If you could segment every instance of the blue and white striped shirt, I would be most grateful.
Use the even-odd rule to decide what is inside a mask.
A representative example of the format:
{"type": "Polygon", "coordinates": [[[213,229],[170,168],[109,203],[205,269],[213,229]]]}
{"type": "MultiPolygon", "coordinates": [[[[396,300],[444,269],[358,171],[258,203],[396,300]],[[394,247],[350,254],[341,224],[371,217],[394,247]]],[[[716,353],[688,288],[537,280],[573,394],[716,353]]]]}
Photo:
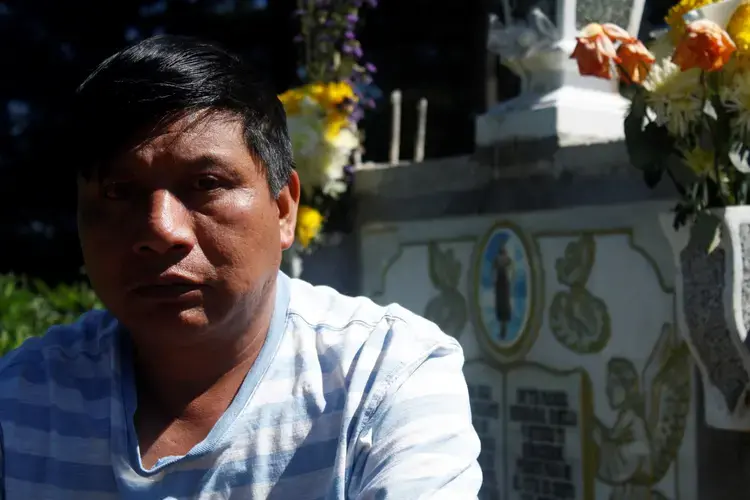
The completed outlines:
{"type": "Polygon", "coordinates": [[[462,372],[463,358],[460,346],[433,324],[395,305],[381,307],[364,298],[353,298],[279,274],[274,316],[262,351],[227,411],[203,441],[184,456],[162,458],[152,469],[143,468],[133,424],[136,403],[134,379],[126,342],[119,342],[124,334],[115,319],[104,311],[89,312],[73,325],[54,327],[43,337],[30,340],[0,360],[0,425],[2,444],[0,476],[5,500],[210,499],[309,499],[408,500],[422,498],[454,500],[476,499],[482,476],[477,461],[480,444],[471,422],[468,393],[462,372]]]}

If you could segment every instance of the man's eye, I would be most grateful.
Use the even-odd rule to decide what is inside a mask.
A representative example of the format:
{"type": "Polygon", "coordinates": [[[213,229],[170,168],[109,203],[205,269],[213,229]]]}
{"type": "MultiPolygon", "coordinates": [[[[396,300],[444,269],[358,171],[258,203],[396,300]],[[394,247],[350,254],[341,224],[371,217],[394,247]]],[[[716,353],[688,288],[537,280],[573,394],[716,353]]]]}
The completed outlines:
{"type": "Polygon", "coordinates": [[[124,182],[108,182],[102,186],[102,192],[104,197],[111,200],[123,200],[128,198],[131,194],[131,188],[129,184],[124,182]]]}
{"type": "Polygon", "coordinates": [[[200,191],[211,191],[217,189],[221,186],[221,180],[215,176],[209,175],[205,175],[195,179],[193,184],[193,188],[200,191]]]}

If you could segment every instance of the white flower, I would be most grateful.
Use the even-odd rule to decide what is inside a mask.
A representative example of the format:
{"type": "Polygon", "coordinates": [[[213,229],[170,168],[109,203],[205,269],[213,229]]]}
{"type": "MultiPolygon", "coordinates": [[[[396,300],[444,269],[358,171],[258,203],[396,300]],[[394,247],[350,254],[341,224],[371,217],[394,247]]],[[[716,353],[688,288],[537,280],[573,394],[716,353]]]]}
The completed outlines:
{"type": "Polygon", "coordinates": [[[670,133],[679,137],[684,137],[689,133],[692,125],[700,119],[703,109],[702,88],[700,82],[700,70],[683,71],[668,58],[664,58],[652,66],[648,76],[642,85],[647,92],[647,103],[653,109],[658,125],[665,125],[670,133]]]}
{"type": "Polygon", "coordinates": [[[729,85],[722,86],[720,90],[720,97],[725,107],[731,112],[736,114],[731,123],[733,132],[740,141],[747,141],[750,137],[750,71],[739,71],[733,77],[729,85]]]}
{"type": "Polygon", "coordinates": [[[346,187],[344,180],[344,169],[349,164],[352,152],[359,146],[359,138],[353,126],[343,128],[332,138],[326,138],[326,121],[322,108],[316,105],[311,106],[303,105],[298,113],[288,116],[287,125],[292,144],[296,169],[300,178],[302,190],[311,194],[315,189],[320,189],[326,194],[335,196],[345,191],[346,187]]]}
{"type": "Polygon", "coordinates": [[[657,61],[664,59],[670,59],[674,51],[674,46],[667,31],[648,43],[648,48],[652,53],[657,61]]]}
{"type": "Polygon", "coordinates": [[[343,181],[345,168],[350,162],[351,156],[354,150],[359,147],[360,143],[359,137],[352,125],[352,128],[343,128],[332,141],[326,142],[329,156],[327,162],[327,167],[325,170],[326,182],[323,186],[323,193],[330,195],[335,195],[343,193],[346,189],[346,185],[343,181]]]}

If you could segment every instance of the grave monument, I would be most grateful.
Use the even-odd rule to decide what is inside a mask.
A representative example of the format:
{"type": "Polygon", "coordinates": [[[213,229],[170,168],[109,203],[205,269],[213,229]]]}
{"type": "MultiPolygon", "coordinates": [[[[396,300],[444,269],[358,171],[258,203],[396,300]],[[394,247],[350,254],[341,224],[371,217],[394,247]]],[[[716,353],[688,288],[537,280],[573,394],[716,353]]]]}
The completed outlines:
{"type": "Polygon", "coordinates": [[[581,78],[568,58],[577,28],[587,21],[614,21],[637,33],[644,1],[562,0],[506,3],[489,24],[488,48],[523,79],[519,97],[496,105],[476,120],[476,153],[466,156],[405,162],[398,159],[397,139],[390,163],[357,166],[360,292],[381,303],[397,302],[437,323],[463,346],[475,427],[482,440],[481,464],[485,477],[481,500],[739,500],[746,497],[743,477],[750,468],[747,434],[713,429],[705,425],[703,393],[692,355],[675,323],[675,271],[672,252],[658,219],[674,205],[668,187],[649,189],[627,159],[622,124],[629,103],[610,82],[581,78]]]}

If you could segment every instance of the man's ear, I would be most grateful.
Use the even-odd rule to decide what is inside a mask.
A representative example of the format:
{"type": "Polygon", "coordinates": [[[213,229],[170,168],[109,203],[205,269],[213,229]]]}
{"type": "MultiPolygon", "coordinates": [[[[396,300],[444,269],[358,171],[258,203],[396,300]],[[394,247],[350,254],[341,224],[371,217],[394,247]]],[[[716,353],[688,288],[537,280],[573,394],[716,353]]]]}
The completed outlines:
{"type": "Polygon", "coordinates": [[[298,175],[296,171],[292,171],[287,184],[280,192],[276,201],[279,214],[280,234],[281,250],[286,250],[294,243],[297,213],[300,197],[300,183],[298,175]]]}

